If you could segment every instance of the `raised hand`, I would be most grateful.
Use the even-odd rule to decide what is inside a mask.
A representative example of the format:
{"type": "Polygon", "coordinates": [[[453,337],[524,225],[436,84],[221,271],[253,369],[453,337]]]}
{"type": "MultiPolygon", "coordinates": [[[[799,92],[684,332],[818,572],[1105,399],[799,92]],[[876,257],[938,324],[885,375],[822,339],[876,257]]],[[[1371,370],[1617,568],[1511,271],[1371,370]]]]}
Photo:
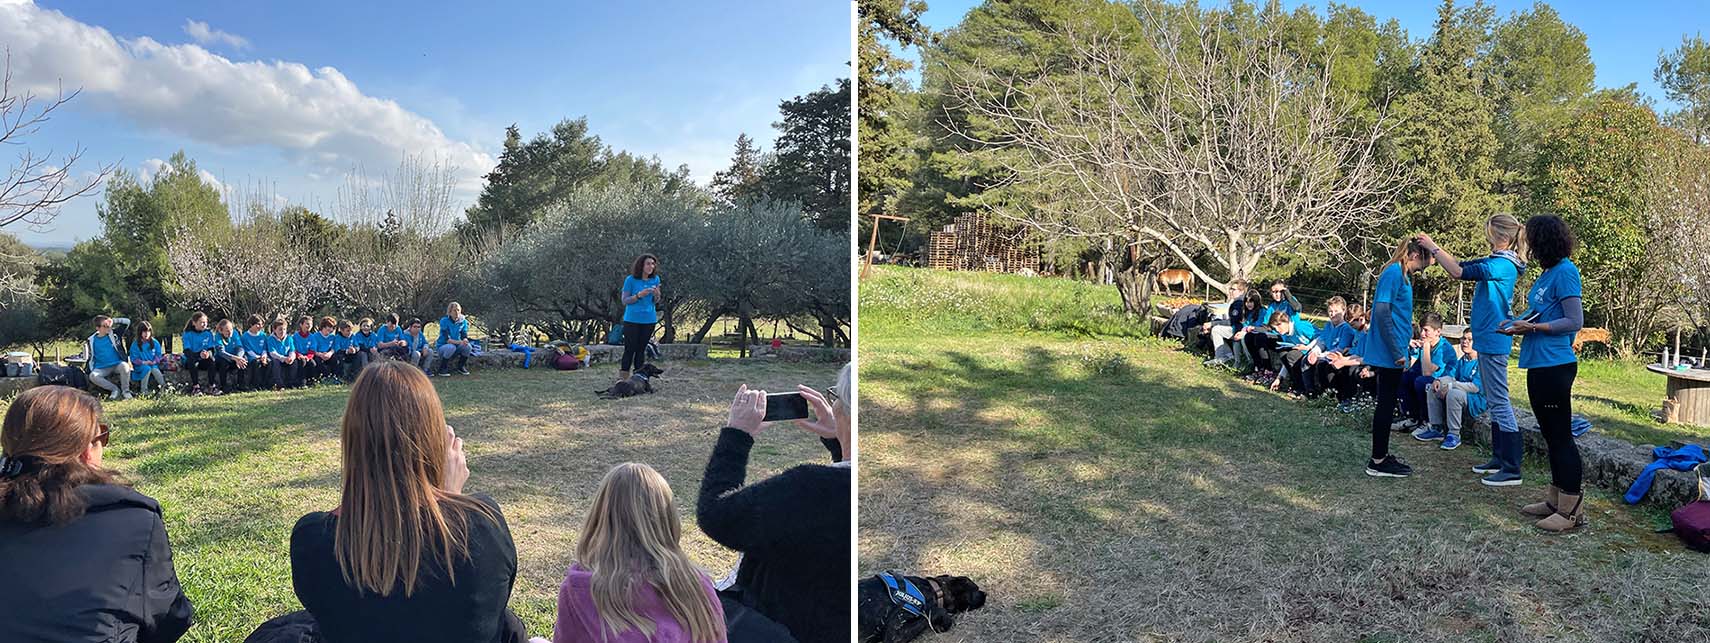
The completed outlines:
{"type": "Polygon", "coordinates": [[[808,402],[813,411],[813,418],[794,420],[797,426],[822,438],[837,439],[837,428],[835,412],[829,403],[818,390],[804,385],[798,385],[798,390],[808,402]]]}
{"type": "Polygon", "coordinates": [[[447,425],[447,431],[450,438],[446,455],[446,465],[441,488],[449,493],[462,494],[464,486],[470,475],[463,447],[463,441],[455,435],[454,429],[447,425]]]}
{"type": "Polygon", "coordinates": [[[750,390],[745,383],[739,389],[732,403],[727,425],[745,432],[753,436],[758,436],[764,425],[763,419],[766,411],[766,392],[762,390],[750,390]]]}

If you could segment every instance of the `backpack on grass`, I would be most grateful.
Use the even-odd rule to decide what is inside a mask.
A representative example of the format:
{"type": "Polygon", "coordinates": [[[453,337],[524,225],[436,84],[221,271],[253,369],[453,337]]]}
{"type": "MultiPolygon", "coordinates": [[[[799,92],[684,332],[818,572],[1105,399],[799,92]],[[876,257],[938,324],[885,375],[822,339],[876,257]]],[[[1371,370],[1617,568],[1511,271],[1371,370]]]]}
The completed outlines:
{"type": "Polygon", "coordinates": [[[86,374],[79,368],[54,364],[41,364],[38,369],[37,375],[40,385],[62,385],[80,389],[87,389],[89,384],[86,374]]]}
{"type": "Polygon", "coordinates": [[[1699,499],[1677,509],[1670,514],[1674,532],[1690,548],[1698,551],[1710,553],[1710,483],[1704,478],[1703,464],[1693,470],[1698,474],[1699,499]]]}

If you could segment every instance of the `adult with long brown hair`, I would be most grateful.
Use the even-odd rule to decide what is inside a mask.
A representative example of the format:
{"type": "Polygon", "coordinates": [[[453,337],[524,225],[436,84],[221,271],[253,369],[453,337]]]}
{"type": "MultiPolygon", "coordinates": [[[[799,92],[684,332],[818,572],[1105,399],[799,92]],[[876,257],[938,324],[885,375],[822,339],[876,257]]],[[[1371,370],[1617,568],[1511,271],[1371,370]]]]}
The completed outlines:
{"type": "Polygon", "coordinates": [[[111,436],[96,397],[66,386],[45,386],[27,390],[11,403],[0,426],[0,640],[17,641],[168,643],[178,640],[191,626],[193,607],[178,583],[159,503],[129,487],[103,465],[103,454],[111,436]]]}
{"type": "Polygon", "coordinates": [[[1570,258],[1577,241],[1565,221],[1555,215],[1535,215],[1524,223],[1530,257],[1536,259],[1545,271],[1533,282],[1527,298],[1530,309],[1517,320],[1501,328],[1504,333],[1522,336],[1518,365],[1526,370],[1528,397],[1547,446],[1552,482],[1541,501],[1522,507],[1523,514],[1537,518],[1536,527],[1551,532],[1565,532],[1587,524],[1581,497],[1583,465],[1572,431],[1572,387],[1577,375],[1577,360],[1572,342],[1583,325],[1583,283],[1577,266],[1570,258]]]}
{"type": "Polygon", "coordinates": [[[724,616],[713,582],[679,547],[682,531],[670,486],[657,471],[645,464],[627,463],[614,467],[602,479],[584,523],[576,553],[577,561],[571,566],[560,589],[553,643],[608,641],[612,643],[724,643],[726,639],[724,616]]]}
{"type": "Polygon", "coordinates": [[[849,505],[852,482],[852,369],[847,365],[840,371],[837,384],[823,393],[803,385],[797,389],[812,407],[813,419],[798,421],[796,425],[820,437],[832,454],[833,465],[802,464],[766,479],[743,486],[750,450],[765,425],[766,392],[741,387],[734,398],[726,428],[721,431],[704,473],[697,505],[697,522],[704,533],[726,547],[742,552],[733,586],[721,593],[740,605],[726,604],[726,616],[745,606],[786,627],[800,643],[840,643],[850,640],[850,608],[853,585],[850,578],[849,505]]]}
{"type": "Polygon", "coordinates": [[[428,377],[419,370],[403,362],[383,361],[363,370],[353,385],[343,418],[341,443],[343,476],[340,506],[332,511],[311,513],[299,520],[290,537],[293,589],[327,643],[389,641],[479,643],[524,641],[523,627],[507,606],[517,571],[516,550],[497,502],[483,494],[467,495],[462,492],[469,475],[462,444],[445,421],[442,405],[428,377]]]}
{"type": "Polygon", "coordinates": [[[660,278],[657,273],[658,261],[653,254],[642,254],[634,260],[630,273],[624,279],[620,293],[625,307],[623,318],[622,339],[624,349],[620,366],[619,381],[628,379],[632,370],[638,370],[644,363],[647,345],[651,339],[657,320],[657,305],[660,289],[660,278]]]}

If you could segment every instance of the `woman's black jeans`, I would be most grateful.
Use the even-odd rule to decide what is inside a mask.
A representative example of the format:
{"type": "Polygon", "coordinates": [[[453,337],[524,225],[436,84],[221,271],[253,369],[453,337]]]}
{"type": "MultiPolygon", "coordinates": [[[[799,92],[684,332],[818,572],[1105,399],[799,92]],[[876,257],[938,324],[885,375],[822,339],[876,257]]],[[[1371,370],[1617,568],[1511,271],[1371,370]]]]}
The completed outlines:
{"type": "Polygon", "coordinates": [[[1578,496],[1581,492],[1583,465],[1571,428],[1572,422],[1571,390],[1577,374],[1577,361],[1565,364],[1527,370],[1527,388],[1532,408],[1547,445],[1553,483],[1561,492],[1578,496]]]}
{"type": "Polygon", "coordinates": [[[624,322],[623,329],[623,342],[624,348],[620,370],[626,372],[633,372],[643,365],[646,354],[646,348],[652,336],[655,327],[653,323],[642,323],[624,322]]]}

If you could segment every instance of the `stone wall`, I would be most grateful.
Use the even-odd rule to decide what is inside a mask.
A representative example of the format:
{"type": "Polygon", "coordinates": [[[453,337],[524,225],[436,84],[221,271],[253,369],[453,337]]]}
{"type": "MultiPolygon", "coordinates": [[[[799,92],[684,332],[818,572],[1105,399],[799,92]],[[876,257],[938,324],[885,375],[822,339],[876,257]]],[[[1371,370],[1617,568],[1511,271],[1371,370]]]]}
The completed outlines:
{"type": "MultiPolygon", "coordinates": [[[[1652,452],[1654,445],[1635,445],[1602,435],[1594,429],[1575,439],[1583,461],[1584,485],[1601,487],[1619,496],[1624,494],[1645,467],[1653,461],[1652,452]]],[[[1641,502],[1653,505],[1669,511],[1698,498],[1695,472],[1665,469],[1657,472],[1650,490],[1641,502]]],[[[1547,448],[1534,415],[1527,410],[1515,408],[1526,451],[1537,464],[1528,463],[1527,475],[1540,475],[1547,456],[1547,448]]],[[[1463,433],[1469,442],[1488,449],[1489,423],[1481,418],[1463,433]]],[[[1678,442],[1667,446],[1678,447],[1683,444],[1678,442]]]]}
{"type": "Polygon", "coordinates": [[[775,350],[768,344],[749,346],[750,356],[755,358],[768,357],[774,357],[780,361],[791,362],[811,362],[834,363],[848,362],[850,358],[850,352],[847,348],[799,346],[783,346],[775,350]]]}
{"type": "MultiPolygon", "coordinates": [[[[470,368],[522,368],[523,353],[511,351],[507,349],[493,349],[479,356],[472,356],[469,361],[470,368]]],[[[661,344],[657,346],[662,360],[708,359],[708,344],[661,344]]],[[[590,364],[615,363],[621,359],[623,347],[619,346],[607,345],[587,345],[590,364]]],[[[552,351],[548,348],[540,348],[534,352],[535,361],[531,362],[531,367],[539,367],[552,351]]]]}

